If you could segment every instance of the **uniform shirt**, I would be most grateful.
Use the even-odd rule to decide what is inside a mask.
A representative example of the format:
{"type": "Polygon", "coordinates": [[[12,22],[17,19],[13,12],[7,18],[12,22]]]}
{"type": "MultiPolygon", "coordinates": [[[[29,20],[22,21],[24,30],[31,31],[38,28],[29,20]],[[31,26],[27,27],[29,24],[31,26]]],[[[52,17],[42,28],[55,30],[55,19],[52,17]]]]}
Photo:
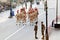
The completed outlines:
{"type": "Polygon", "coordinates": [[[44,24],[41,24],[41,31],[44,31],[45,29],[45,28],[44,24]]]}
{"type": "Polygon", "coordinates": [[[16,15],[17,19],[20,15],[18,12],[16,15]]]}

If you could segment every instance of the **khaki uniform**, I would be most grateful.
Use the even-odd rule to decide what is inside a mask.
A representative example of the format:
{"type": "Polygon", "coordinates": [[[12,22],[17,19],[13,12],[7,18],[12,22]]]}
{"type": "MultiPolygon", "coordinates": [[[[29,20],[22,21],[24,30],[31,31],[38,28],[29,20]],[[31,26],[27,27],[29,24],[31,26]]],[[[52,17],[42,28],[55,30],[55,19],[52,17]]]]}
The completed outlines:
{"type": "Polygon", "coordinates": [[[26,22],[26,14],[23,10],[22,12],[22,21],[25,22],[26,22]]]}
{"type": "Polygon", "coordinates": [[[18,12],[16,15],[17,20],[16,23],[17,21],[18,23],[19,19],[20,14],[18,12]]]}
{"type": "Polygon", "coordinates": [[[41,24],[41,32],[43,37],[41,38],[44,39],[44,35],[45,25],[43,24],[41,24]]]}

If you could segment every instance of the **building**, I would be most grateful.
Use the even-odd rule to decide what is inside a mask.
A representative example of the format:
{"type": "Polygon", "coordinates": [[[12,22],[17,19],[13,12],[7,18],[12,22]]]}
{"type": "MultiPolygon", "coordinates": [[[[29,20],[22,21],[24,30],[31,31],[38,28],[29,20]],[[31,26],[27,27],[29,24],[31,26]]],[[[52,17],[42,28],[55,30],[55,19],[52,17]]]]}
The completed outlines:
{"type": "Polygon", "coordinates": [[[7,0],[0,0],[0,2],[7,2],[7,0]]]}

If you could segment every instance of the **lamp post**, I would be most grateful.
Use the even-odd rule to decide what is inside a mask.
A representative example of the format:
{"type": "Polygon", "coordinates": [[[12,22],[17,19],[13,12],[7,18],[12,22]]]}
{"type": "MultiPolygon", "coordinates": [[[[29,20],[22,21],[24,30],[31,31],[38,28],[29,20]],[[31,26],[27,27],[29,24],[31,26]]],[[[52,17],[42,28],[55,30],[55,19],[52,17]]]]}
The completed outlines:
{"type": "Polygon", "coordinates": [[[56,25],[58,22],[58,0],[56,0],[56,25]]]}
{"type": "Polygon", "coordinates": [[[48,9],[47,4],[47,0],[45,1],[45,5],[46,17],[46,40],[49,40],[48,29],[48,9]]]}

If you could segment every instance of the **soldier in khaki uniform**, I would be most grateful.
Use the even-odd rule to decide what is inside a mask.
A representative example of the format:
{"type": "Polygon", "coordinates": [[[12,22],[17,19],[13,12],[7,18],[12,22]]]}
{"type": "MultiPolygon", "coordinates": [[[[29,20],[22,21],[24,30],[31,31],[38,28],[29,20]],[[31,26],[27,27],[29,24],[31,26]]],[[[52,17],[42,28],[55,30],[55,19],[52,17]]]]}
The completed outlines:
{"type": "Polygon", "coordinates": [[[27,22],[26,21],[26,11],[24,10],[22,11],[23,23],[27,22]]]}
{"type": "Polygon", "coordinates": [[[43,22],[41,22],[41,27],[42,39],[44,40],[44,36],[45,24],[44,26],[43,22]]]}
{"type": "Polygon", "coordinates": [[[38,13],[39,15],[38,10],[37,8],[34,9],[35,17],[35,21],[39,20],[38,19],[38,13]]]}
{"type": "Polygon", "coordinates": [[[34,18],[33,17],[33,8],[31,7],[30,6],[28,14],[29,13],[28,15],[30,20],[30,23],[32,23],[34,18]]]}
{"type": "Polygon", "coordinates": [[[17,10],[17,14],[16,15],[17,21],[15,22],[19,22],[19,18],[20,14],[19,15],[19,10],[17,10]]]}
{"type": "Polygon", "coordinates": [[[36,24],[34,28],[35,34],[35,38],[38,39],[37,34],[38,28],[37,23],[39,22],[34,23],[36,24]]]}

